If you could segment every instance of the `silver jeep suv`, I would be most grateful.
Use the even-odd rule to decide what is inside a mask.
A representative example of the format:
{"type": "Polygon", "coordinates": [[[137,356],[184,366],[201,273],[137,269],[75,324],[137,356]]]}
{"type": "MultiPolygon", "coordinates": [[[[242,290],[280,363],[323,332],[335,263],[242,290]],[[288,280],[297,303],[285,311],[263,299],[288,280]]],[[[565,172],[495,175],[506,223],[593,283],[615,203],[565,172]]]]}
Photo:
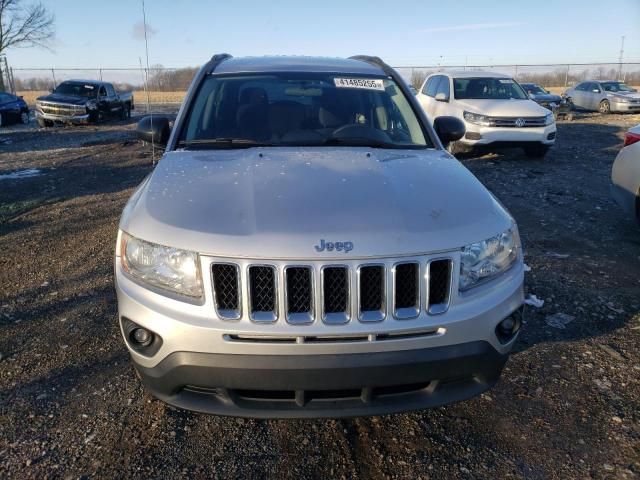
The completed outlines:
{"type": "Polygon", "coordinates": [[[120,326],[136,370],[151,394],[172,405],[201,412],[252,417],[334,417],[389,413],[430,407],[471,398],[496,383],[521,325],[523,271],[522,252],[516,224],[504,207],[443,146],[465,134],[460,120],[439,116],[432,128],[402,78],[378,58],[361,56],[344,59],[297,57],[233,58],[225,54],[214,56],[195,77],[173,126],[166,118],[156,116],[139,121],[138,136],[167,148],[162,160],[131,197],[122,215],[116,249],[115,270],[120,326]]]}

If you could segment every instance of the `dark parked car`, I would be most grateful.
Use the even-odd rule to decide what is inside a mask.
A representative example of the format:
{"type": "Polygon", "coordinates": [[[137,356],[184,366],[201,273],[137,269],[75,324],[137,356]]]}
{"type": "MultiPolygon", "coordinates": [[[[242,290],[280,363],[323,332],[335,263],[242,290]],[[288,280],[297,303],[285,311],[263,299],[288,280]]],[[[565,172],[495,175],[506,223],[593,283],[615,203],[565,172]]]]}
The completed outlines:
{"type": "Polygon", "coordinates": [[[522,83],[520,84],[532,100],[544,107],[553,110],[555,106],[559,106],[563,100],[560,95],[553,94],[537,84],[533,83],[522,83]]]}
{"type": "Polygon", "coordinates": [[[0,92],[0,126],[3,126],[15,123],[20,123],[27,124],[29,121],[29,111],[28,106],[22,97],[3,92],[0,92]]]}
{"type": "Polygon", "coordinates": [[[52,126],[57,123],[70,124],[80,124],[93,123],[110,118],[129,118],[131,111],[134,107],[132,92],[117,92],[111,83],[97,81],[71,80],[60,83],[51,94],[40,97],[36,100],[36,117],[38,124],[42,127],[52,126]]]}

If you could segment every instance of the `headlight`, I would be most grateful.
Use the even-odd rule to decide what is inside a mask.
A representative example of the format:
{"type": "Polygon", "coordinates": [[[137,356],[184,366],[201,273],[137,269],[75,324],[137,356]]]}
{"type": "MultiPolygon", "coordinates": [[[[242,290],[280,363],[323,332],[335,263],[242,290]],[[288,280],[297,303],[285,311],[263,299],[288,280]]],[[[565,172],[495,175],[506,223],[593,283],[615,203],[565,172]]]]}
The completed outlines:
{"type": "Polygon", "coordinates": [[[630,103],[631,101],[631,99],[626,97],[620,96],[613,96],[614,101],[622,103],[630,103]]]}
{"type": "Polygon", "coordinates": [[[461,291],[467,290],[506,271],[517,259],[520,242],[516,225],[510,229],[486,240],[468,245],[462,249],[459,285],[461,291]]]}
{"type": "Polygon", "coordinates": [[[203,292],[199,261],[199,255],[194,252],[163,246],[138,239],[122,232],[120,253],[122,268],[130,275],[153,286],[191,297],[201,297],[203,292]]]}
{"type": "Polygon", "coordinates": [[[545,126],[547,126],[552,124],[556,121],[555,120],[553,113],[550,113],[545,116],[545,126]]]}
{"type": "Polygon", "coordinates": [[[482,115],[467,111],[464,111],[463,114],[464,118],[467,122],[484,126],[491,126],[492,122],[488,116],[482,115]]]}

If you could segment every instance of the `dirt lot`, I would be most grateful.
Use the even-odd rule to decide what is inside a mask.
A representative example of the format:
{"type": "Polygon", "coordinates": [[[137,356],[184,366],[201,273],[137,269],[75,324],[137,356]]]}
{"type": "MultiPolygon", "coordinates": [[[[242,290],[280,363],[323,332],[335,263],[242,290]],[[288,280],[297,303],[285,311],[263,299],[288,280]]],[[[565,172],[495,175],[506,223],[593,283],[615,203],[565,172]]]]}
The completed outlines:
{"type": "Polygon", "coordinates": [[[609,198],[609,171],[626,128],[640,122],[640,116],[583,115],[572,122],[559,124],[558,144],[545,160],[525,160],[519,152],[464,159],[464,163],[502,200],[518,220],[526,249],[527,290],[546,301],[542,309],[528,309],[525,328],[500,383],[486,395],[459,404],[411,414],[333,421],[260,421],[213,417],[172,410],[145,394],[135,376],[119,334],[112,274],[112,257],[119,215],[132,190],[152,169],[150,152],[132,138],[133,123],[45,131],[21,127],[0,132],[0,165],[0,174],[35,169],[16,178],[0,180],[0,478],[207,478],[212,477],[257,478],[271,477],[366,478],[639,478],[640,472],[640,231],[609,198]],[[563,329],[549,326],[545,319],[556,312],[576,317],[563,329]]]}

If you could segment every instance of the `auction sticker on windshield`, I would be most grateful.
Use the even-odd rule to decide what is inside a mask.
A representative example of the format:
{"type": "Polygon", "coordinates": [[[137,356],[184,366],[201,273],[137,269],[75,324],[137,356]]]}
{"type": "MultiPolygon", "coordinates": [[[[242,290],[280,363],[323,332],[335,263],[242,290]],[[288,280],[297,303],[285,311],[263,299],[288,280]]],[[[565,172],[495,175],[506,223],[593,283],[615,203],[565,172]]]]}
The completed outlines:
{"type": "Polygon", "coordinates": [[[334,82],[336,87],[341,88],[358,88],[385,91],[384,85],[382,79],[373,79],[351,78],[334,78],[334,82]]]}

